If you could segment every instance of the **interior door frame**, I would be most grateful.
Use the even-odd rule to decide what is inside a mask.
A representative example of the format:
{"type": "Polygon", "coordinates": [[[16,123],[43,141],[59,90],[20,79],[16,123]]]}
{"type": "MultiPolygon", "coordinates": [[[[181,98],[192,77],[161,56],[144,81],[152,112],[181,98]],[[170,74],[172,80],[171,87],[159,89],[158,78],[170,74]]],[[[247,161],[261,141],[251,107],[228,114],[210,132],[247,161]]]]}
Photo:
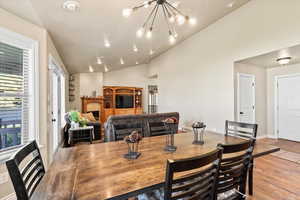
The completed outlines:
{"type": "Polygon", "coordinates": [[[256,87],[255,89],[256,83],[256,78],[254,74],[240,73],[239,71],[237,74],[237,101],[236,112],[237,120],[240,121],[240,77],[245,76],[243,77],[248,77],[252,78],[253,84],[254,84],[252,88],[253,98],[253,102],[254,106],[253,111],[253,123],[256,123],[256,100],[255,102],[256,96],[256,87]]]}
{"type": "MultiPolygon", "coordinates": [[[[57,92],[60,97],[60,99],[58,99],[58,106],[62,105],[63,98],[61,94],[62,86],[62,81],[61,76],[64,76],[64,73],[60,66],[53,56],[50,53],[49,58],[48,69],[49,85],[48,89],[49,93],[48,98],[48,128],[49,132],[48,137],[48,145],[49,149],[48,154],[48,163],[51,163],[53,158],[54,153],[58,150],[58,148],[54,148],[53,143],[55,142],[53,141],[54,137],[52,135],[53,131],[52,120],[53,100],[53,96],[52,94],[53,90],[52,86],[53,86],[52,80],[53,82],[52,76],[54,72],[57,76],[58,80],[58,88],[57,92]]],[[[58,133],[59,135],[61,132],[62,127],[61,118],[62,112],[62,108],[60,108],[59,115],[61,115],[56,118],[58,125],[58,133]]],[[[60,136],[58,135],[58,140],[60,139],[60,136]]],[[[58,142],[59,144],[63,141],[58,141],[58,142]]]]}
{"type": "Polygon", "coordinates": [[[274,126],[275,138],[280,138],[279,127],[278,122],[279,124],[279,83],[279,79],[284,78],[296,77],[300,77],[300,73],[292,73],[294,74],[279,75],[275,76],[274,79],[274,114],[273,118],[274,120],[274,126]]]}

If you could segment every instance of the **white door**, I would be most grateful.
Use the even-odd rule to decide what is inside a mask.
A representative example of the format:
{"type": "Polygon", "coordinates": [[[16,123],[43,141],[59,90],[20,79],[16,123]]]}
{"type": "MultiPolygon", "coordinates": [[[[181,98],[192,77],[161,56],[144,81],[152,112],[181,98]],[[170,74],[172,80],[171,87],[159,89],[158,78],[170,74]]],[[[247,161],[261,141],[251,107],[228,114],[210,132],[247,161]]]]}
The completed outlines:
{"type": "Polygon", "coordinates": [[[288,77],[282,77],[278,78],[278,120],[277,125],[278,123],[278,129],[279,137],[285,139],[296,141],[300,141],[300,134],[299,130],[300,124],[300,76],[290,76],[288,77]]]}
{"type": "Polygon", "coordinates": [[[60,108],[59,104],[60,100],[59,85],[59,76],[54,72],[52,72],[52,97],[51,101],[52,105],[51,108],[52,120],[52,155],[55,152],[59,144],[59,137],[60,131],[59,133],[60,127],[60,122],[59,124],[60,118],[60,114],[59,110],[60,108]]]}
{"type": "Polygon", "coordinates": [[[238,100],[237,105],[237,112],[238,120],[239,122],[250,123],[255,123],[255,77],[254,75],[238,73],[238,79],[237,96],[238,100]]]}

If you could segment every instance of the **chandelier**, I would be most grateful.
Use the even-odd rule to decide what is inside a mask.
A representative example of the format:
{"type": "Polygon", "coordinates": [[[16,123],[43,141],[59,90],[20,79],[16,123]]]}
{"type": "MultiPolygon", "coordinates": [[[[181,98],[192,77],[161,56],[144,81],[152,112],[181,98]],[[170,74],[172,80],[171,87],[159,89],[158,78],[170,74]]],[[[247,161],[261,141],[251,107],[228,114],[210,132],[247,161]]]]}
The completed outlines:
{"type": "Polygon", "coordinates": [[[127,8],[123,10],[123,16],[125,17],[129,17],[135,11],[136,11],[141,8],[147,8],[153,5],[154,5],[144,23],[142,27],[137,30],[136,35],[140,38],[144,36],[145,35],[149,40],[152,36],[152,34],[154,27],[155,21],[157,17],[159,11],[162,12],[166,22],[168,28],[169,40],[170,44],[174,44],[178,35],[175,28],[175,23],[176,23],[180,26],[188,22],[191,26],[196,24],[196,19],[187,15],[184,14],[177,8],[179,3],[178,2],[174,3],[172,3],[168,0],[148,0],[141,4],[132,8],[127,8]]]}

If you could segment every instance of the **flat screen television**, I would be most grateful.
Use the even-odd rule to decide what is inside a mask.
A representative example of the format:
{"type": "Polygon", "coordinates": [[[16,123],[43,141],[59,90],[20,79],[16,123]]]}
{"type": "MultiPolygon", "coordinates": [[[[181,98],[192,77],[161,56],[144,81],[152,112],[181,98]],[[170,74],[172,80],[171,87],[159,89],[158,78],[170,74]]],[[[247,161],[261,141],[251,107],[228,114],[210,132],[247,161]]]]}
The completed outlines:
{"type": "Polygon", "coordinates": [[[134,99],[132,95],[116,95],[116,108],[133,108],[134,106],[134,99]]]}

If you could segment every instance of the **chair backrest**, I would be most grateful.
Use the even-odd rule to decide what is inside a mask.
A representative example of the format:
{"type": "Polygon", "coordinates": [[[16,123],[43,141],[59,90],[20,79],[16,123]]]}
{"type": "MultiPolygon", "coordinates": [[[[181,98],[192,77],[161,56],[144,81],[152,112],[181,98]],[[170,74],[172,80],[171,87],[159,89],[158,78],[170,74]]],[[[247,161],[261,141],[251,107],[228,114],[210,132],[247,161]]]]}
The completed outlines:
{"type": "Polygon", "coordinates": [[[184,200],[201,199],[206,199],[211,200],[215,199],[216,191],[216,187],[221,159],[222,159],[222,150],[223,149],[219,148],[202,156],[179,160],[168,160],[167,163],[166,175],[165,188],[165,195],[164,199],[167,200],[186,199],[184,200]],[[184,175],[177,178],[173,177],[178,173],[189,173],[184,175]]]}
{"type": "Polygon", "coordinates": [[[33,141],[22,148],[9,160],[6,163],[7,168],[15,190],[16,195],[18,200],[29,200],[33,193],[45,174],[45,170],[41,155],[36,141],[33,141]]]}
{"type": "Polygon", "coordinates": [[[149,122],[149,126],[150,134],[151,138],[153,136],[165,135],[170,134],[170,130],[166,128],[165,123],[163,122],[149,122]]]}
{"type": "Polygon", "coordinates": [[[258,125],[256,124],[243,123],[239,122],[229,121],[227,120],[225,123],[225,135],[230,135],[237,136],[245,138],[255,139],[257,135],[257,133],[258,125]]]}
{"type": "Polygon", "coordinates": [[[133,131],[137,131],[144,136],[143,133],[143,128],[142,123],[138,122],[133,123],[131,120],[130,123],[125,123],[115,124],[113,125],[114,127],[115,141],[122,140],[125,138],[123,137],[130,135],[133,131]]]}
{"type": "Polygon", "coordinates": [[[252,158],[252,154],[254,146],[255,140],[251,139],[244,142],[236,144],[220,144],[217,146],[223,149],[223,157],[221,163],[220,169],[219,176],[217,191],[218,194],[226,192],[231,190],[236,189],[241,193],[245,194],[246,187],[246,183],[247,175],[250,164],[252,158]]]}

